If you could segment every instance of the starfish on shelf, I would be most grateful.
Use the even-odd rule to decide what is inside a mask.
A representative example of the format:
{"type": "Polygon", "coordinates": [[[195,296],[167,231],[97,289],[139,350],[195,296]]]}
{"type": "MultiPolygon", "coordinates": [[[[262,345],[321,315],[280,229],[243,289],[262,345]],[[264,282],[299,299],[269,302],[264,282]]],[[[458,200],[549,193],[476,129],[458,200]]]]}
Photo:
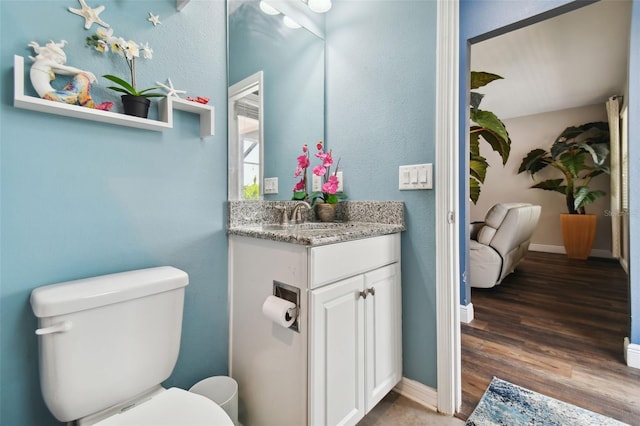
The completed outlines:
{"type": "Polygon", "coordinates": [[[185,94],[186,92],[185,90],[181,90],[175,89],[172,82],[170,78],[168,80],[167,78],[168,84],[168,85],[158,82],[156,82],[156,84],[167,91],[167,97],[179,97],[178,94],[185,94]]]}
{"type": "Polygon", "coordinates": [[[77,9],[69,7],[68,9],[70,12],[85,18],[85,22],[84,29],[90,29],[94,22],[106,28],[108,28],[110,25],[102,20],[98,15],[105,10],[105,6],[101,5],[96,8],[92,8],[87,5],[85,0],[78,0],[82,8],[81,9],[77,9]]]}
{"type": "Polygon", "coordinates": [[[153,15],[153,13],[151,12],[149,12],[149,17],[147,20],[151,22],[154,26],[154,27],[160,24],[162,24],[159,19],[159,15],[153,15]]]}

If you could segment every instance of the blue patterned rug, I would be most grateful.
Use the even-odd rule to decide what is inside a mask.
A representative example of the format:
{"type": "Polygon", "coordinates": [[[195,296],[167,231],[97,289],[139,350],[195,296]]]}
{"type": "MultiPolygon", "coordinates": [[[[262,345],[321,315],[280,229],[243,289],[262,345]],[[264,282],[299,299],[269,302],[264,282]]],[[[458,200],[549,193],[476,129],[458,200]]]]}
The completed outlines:
{"type": "Polygon", "coordinates": [[[585,426],[626,425],[620,422],[582,408],[543,395],[494,377],[477,406],[467,421],[466,426],[488,426],[501,425],[505,426],[534,425],[544,426],[557,425],[585,426]]]}

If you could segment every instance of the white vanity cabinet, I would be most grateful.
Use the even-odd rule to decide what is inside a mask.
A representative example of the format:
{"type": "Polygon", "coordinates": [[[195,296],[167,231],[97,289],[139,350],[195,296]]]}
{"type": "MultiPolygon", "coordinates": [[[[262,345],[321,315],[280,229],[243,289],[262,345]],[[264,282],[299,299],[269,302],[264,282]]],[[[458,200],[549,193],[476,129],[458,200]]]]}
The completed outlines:
{"type": "Polygon", "coordinates": [[[399,267],[397,262],[375,270],[330,284],[311,291],[310,308],[311,315],[310,340],[310,417],[312,425],[354,425],[387,394],[401,378],[401,327],[399,267]]]}
{"type": "Polygon", "coordinates": [[[230,375],[238,381],[240,421],[247,426],[258,425],[304,425],[323,426],[356,424],[372,408],[400,381],[402,373],[401,346],[400,234],[396,233],[320,246],[309,246],[234,235],[230,237],[230,375]],[[262,315],[261,304],[272,293],[274,280],[300,289],[300,306],[298,331],[283,328],[262,315]]]}

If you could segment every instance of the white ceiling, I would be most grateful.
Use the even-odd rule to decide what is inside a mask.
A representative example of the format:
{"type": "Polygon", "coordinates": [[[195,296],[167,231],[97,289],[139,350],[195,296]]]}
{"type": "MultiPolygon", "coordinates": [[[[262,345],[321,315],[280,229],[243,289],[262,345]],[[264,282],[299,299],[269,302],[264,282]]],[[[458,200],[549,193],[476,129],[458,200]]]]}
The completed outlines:
{"type": "Polygon", "coordinates": [[[487,71],[502,76],[504,80],[497,80],[477,90],[485,95],[480,109],[491,111],[503,119],[602,103],[610,96],[623,94],[626,86],[631,5],[631,0],[602,0],[596,3],[497,37],[472,45],[470,67],[471,71],[487,71]]]}

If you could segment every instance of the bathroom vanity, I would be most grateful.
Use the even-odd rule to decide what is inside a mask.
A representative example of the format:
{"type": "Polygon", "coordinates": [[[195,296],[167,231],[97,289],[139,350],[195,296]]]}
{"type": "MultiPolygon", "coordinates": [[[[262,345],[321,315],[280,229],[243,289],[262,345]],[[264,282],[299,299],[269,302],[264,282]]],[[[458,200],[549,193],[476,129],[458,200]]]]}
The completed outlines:
{"type": "Polygon", "coordinates": [[[397,224],[348,221],[335,224],[304,224],[287,227],[269,224],[254,224],[229,227],[230,270],[230,375],[238,381],[240,421],[246,425],[318,425],[355,424],[399,382],[402,374],[401,341],[400,233],[404,228],[403,223],[397,224]],[[268,296],[276,293],[283,284],[299,291],[297,321],[294,328],[286,328],[262,315],[262,305],[268,296]]]}

